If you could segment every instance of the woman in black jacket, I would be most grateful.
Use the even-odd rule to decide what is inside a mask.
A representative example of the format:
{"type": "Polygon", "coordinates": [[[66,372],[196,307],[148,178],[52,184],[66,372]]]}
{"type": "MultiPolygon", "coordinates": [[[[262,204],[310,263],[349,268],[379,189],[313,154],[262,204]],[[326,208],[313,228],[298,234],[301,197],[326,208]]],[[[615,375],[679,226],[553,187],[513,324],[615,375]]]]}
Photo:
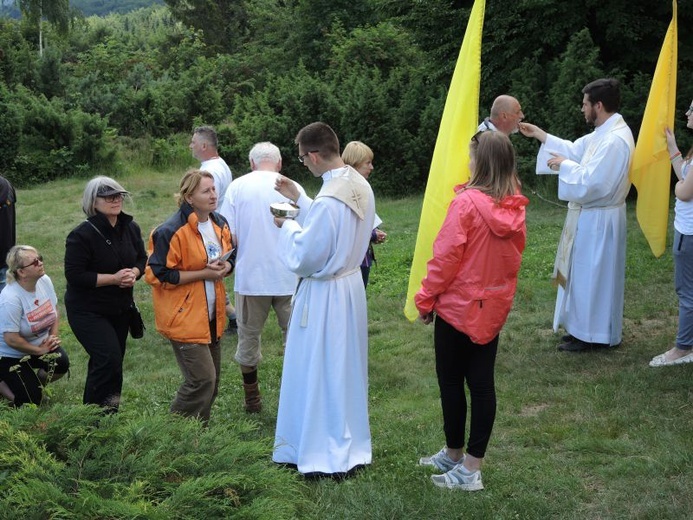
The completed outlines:
{"type": "Polygon", "coordinates": [[[111,413],[118,410],[123,378],[122,367],[130,318],[130,309],[133,302],[133,286],[145,271],[146,255],[140,229],[131,216],[122,212],[123,201],[129,194],[122,186],[111,178],[100,176],[89,181],[84,190],[82,208],[88,219],[71,231],[66,240],[65,265],[65,274],[67,281],[65,300],[68,321],[76,337],[88,353],[89,362],[83,400],[84,404],[98,404],[111,413]]]}

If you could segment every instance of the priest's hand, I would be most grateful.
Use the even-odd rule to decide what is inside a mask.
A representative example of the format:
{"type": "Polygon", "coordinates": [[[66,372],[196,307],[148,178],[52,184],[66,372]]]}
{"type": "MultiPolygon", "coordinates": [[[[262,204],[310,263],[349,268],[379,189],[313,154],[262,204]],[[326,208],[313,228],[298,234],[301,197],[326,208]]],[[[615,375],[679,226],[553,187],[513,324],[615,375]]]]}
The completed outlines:
{"type": "Polygon", "coordinates": [[[554,171],[558,171],[560,168],[561,163],[566,160],[566,158],[560,155],[553,153],[551,153],[552,158],[547,161],[547,165],[550,169],[554,171]]]}
{"type": "Polygon", "coordinates": [[[296,202],[300,196],[299,191],[294,182],[279,173],[275,182],[275,190],[293,202],[296,202]]]}
{"type": "Polygon", "coordinates": [[[274,220],[274,222],[277,227],[280,228],[282,227],[287,218],[281,217],[276,217],[275,215],[274,220]]]}
{"type": "Polygon", "coordinates": [[[518,125],[519,130],[524,136],[528,137],[532,137],[537,139],[543,143],[547,140],[547,133],[543,130],[537,126],[529,123],[521,122],[518,125]]]}

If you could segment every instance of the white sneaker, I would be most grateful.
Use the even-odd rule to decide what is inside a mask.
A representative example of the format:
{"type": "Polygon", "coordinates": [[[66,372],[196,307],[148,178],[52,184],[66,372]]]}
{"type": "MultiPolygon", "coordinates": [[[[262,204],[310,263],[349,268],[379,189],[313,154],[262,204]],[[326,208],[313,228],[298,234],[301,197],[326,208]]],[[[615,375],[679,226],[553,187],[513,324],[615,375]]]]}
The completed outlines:
{"type": "Polygon", "coordinates": [[[484,489],[480,470],[475,471],[470,474],[461,463],[442,475],[434,475],[430,477],[436,486],[451,489],[457,489],[467,491],[475,491],[484,489]]]}
{"type": "Polygon", "coordinates": [[[649,366],[652,367],[671,366],[693,362],[693,353],[691,353],[673,360],[667,360],[666,353],[656,356],[650,361],[649,366]]]}
{"type": "Polygon", "coordinates": [[[456,466],[464,461],[464,456],[458,461],[454,461],[447,455],[446,448],[443,448],[437,453],[429,457],[423,457],[419,459],[419,465],[426,466],[433,466],[443,472],[448,472],[456,466]]]}

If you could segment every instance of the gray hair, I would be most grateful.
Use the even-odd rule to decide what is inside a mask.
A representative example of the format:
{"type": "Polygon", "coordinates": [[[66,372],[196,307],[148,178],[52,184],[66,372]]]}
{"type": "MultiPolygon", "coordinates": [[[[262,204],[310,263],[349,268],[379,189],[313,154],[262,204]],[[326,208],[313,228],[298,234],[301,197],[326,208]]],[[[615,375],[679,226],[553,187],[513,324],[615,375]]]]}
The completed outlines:
{"type": "Polygon", "coordinates": [[[82,203],[82,211],[89,217],[96,215],[95,205],[97,197],[97,194],[101,189],[106,187],[123,192],[125,197],[129,197],[128,193],[118,182],[111,178],[104,176],[97,176],[89,181],[86,186],[83,194],[82,203]]]}
{"type": "Polygon", "coordinates": [[[281,159],[281,154],[279,148],[270,142],[261,142],[256,144],[255,144],[249,153],[249,160],[257,164],[264,161],[270,161],[277,164],[281,159]]]}
{"type": "Polygon", "coordinates": [[[212,126],[204,125],[206,126],[200,126],[195,128],[193,134],[201,137],[206,143],[214,148],[218,148],[218,139],[217,134],[215,130],[212,126]]]}
{"type": "Polygon", "coordinates": [[[8,267],[6,275],[8,284],[16,281],[18,269],[22,268],[22,264],[26,264],[26,254],[23,252],[34,252],[37,256],[39,253],[34,247],[27,245],[15,245],[8,251],[6,258],[6,263],[8,267]]]}

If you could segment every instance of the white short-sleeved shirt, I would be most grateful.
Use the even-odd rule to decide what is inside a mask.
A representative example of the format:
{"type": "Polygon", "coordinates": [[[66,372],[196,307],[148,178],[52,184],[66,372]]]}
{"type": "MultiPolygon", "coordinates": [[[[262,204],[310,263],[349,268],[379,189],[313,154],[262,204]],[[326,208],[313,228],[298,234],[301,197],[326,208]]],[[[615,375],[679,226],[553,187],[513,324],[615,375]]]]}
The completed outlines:
{"type": "MultiPolygon", "coordinates": [[[[284,202],[288,200],[274,189],[278,173],[270,171],[256,170],[235,179],[227,191],[219,211],[228,221],[232,235],[236,236],[238,252],[236,262],[234,288],[237,293],[248,296],[286,296],[294,293],[299,278],[283,264],[278,246],[280,231],[276,226],[269,208],[271,203],[284,202]]],[[[295,182],[298,192],[305,197],[305,190],[295,182]]],[[[308,206],[301,209],[307,213],[308,206]]]]}
{"type": "Polygon", "coordinates": [[[218,206],[220,206],[223,197],[233,179],[232,173],[226,162],[221,157],[217,157],[201,162],[200,170],[207,171],[214,177],[215,189],[218,199],[218,206]]]}
{"type": "Polygon", "coordinates": [[[28,292],[16,282],[7,285],[0,295],[0,356],[23,358],[25,354],[7,345],[4,339],[4,332],[10,332],[19,333],[23,338],[33,345],[39,345],[49,335],[51,328],[57,320],[57,297],[51,279],[46,274],[37,281],[35,292],[28,292]]]}

